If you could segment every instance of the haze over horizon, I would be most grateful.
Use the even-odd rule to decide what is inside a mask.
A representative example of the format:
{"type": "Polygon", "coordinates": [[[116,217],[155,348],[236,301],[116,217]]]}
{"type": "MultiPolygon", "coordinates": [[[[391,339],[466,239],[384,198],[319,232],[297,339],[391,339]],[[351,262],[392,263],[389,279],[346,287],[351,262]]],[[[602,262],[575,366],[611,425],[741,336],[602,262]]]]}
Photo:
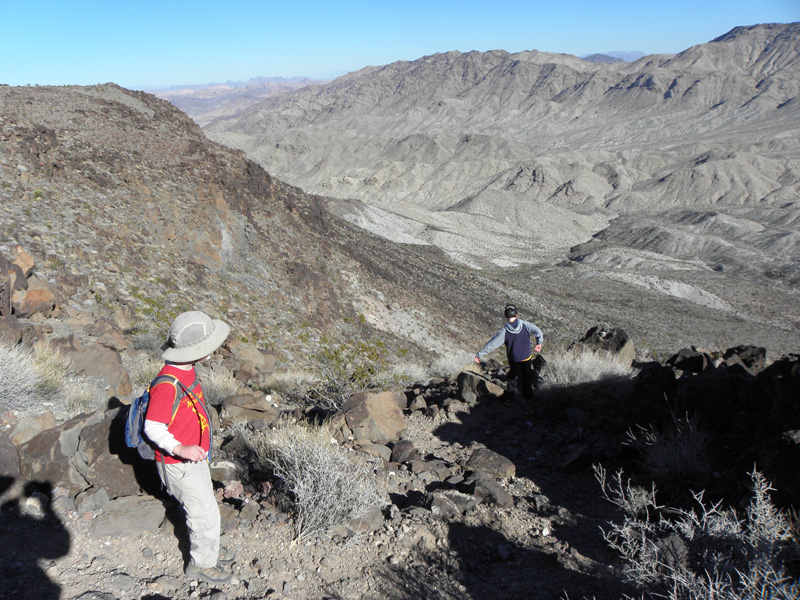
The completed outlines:
{"type": "Polygon", "coordinates": [[[282,3],[236,0],[226,3],[177,1],[165,4],[148,0],[135,4],[88,2],[76,3],[47,1],[35,3],[0,1],[7,26],[0,41],[0,83],[12,85],[88,85],[109,82],[138,89],[228,81],[243,81],[257,76],[331,78],[371,65],[382,65],[441,52],[502,49],[511,52],[535,50],[580,56],[611,51],[635,51],[672,54],[709,41],[737,26],[800,20],[800,4],[795,0],[766,0],[762,2],[704,0],[657,5],[621,0],[599,4],[585,0],[539,5],[513,0],[491,4],[448,0],[434,3],[412,0],[400,6],[352,0],[333,5],[315,0],[305,4],[302,11],[282,3]]]}

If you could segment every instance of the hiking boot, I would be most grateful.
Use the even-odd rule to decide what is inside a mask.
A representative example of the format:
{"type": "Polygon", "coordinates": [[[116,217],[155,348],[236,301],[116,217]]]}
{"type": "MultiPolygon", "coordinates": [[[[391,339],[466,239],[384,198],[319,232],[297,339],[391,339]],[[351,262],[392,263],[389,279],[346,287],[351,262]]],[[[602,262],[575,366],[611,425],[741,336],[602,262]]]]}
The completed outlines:
{"type": "Polygon", "coordinates": [[[229,582],[232,578],[232,573],[222,570],[219,566],[215,566],[206,568],[202,568],[191,563],[186,567],[185,572],[186,576],[196,579],[201,579],[209,583],[216,584],[224,584],[229,582]]]}
{"type": "Polygon", "coordinates": [[[236,555],[236,551],[225,548],[220,548],[218,556],[217,565],[218,567],[223,566],[227,566],[233,563],[235,559],[236,555]]]}

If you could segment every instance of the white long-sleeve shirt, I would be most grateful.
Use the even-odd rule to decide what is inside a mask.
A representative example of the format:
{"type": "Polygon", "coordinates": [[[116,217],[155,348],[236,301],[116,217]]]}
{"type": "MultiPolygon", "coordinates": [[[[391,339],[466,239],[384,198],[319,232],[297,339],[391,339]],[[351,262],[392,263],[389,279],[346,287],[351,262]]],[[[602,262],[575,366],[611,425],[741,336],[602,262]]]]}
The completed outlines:
{"type": "Polygon", "coordinates": [[[147,438],[165,452],[172,455],[175,447],[181,443],[168,431],[168,424],[145,419],[144,431],[147,438]]]}

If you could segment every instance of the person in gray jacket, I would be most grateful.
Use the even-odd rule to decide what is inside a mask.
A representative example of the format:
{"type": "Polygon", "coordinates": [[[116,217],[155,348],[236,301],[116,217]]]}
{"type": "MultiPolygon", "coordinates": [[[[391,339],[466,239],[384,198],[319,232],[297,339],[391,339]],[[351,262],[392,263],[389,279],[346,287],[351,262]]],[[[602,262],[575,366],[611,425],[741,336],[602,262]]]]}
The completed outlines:
{"type": "Polygon", "coordinates": [[[533,324],[518,318],[518,312],[516,306],[509,304],[505,306],[504,313],[507,322],[486,344],[477,354],[475,358],[475,363],[481,363],[483,358],[494,350],[505,344],[507,356],[509,363],[509,380],[518,380],[518,388],[525,399],[530,401],[533,397],[532,387],[533,379],[533,372],[531,364],[534,352],[540,352],[543,344],[543,335],[541,329],[533,324]],[[532,348],[531,335],[535,338],[535,344],[532,348]]]}

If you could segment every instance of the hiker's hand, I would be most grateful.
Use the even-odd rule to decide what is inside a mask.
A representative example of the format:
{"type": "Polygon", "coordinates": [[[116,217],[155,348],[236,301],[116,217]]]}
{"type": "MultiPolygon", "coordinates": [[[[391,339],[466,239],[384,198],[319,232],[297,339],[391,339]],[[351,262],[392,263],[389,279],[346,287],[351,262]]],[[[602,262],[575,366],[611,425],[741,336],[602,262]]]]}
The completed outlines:
{"type": "Polygon", "coordinates": [[[479,359],[476,355],[475,360],[474,358],[475,363],[480,364],[481,362],[480,357],[479,359]]]}
{"type": "Polygon", "coordinates": [[[541,352],[542,346],[542,344],[537,344],[534,349],[536,353],[541,352]]]}
{"type": "Polygon", "coordinates": [[[199,462],[206,459],[206,452],[200,445],[192,445],[190,446],[179,444],[173,449],[173,454],[178,457],[191,462],[199,462]]]}

